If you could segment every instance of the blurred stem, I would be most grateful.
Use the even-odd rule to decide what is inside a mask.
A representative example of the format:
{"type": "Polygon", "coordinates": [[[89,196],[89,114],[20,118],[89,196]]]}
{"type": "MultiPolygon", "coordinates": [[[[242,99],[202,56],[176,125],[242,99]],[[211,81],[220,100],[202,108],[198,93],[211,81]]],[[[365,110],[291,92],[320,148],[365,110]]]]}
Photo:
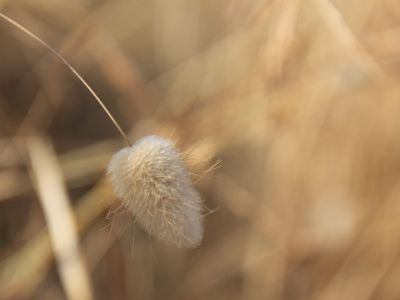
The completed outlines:
{"type": "Polygon", "coordinates": [[[30,142],[28,147],[29,153],[32,163],[32,168],[36,181],[39,199],[43,208],[50,236],[52,247],[56,258],[59,275],[68,299],[87,300],[94,300],[89,273],[79,247],[78,228],[75,219],[75,215],[68,196],[61,170],[56,158],[52,145],[39,139],[35,139],[30,142]]]}

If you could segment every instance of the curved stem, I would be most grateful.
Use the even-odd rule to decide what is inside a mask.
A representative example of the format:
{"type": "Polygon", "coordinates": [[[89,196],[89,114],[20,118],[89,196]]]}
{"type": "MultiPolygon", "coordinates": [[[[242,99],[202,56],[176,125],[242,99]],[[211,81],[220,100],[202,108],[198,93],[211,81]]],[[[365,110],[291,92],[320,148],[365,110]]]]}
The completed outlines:
{"type": "Polygon", "coordinates": [[[121,128],[117,122],[108,110],[100,99],[92,89],[87,83],[71,65],[57,52],[42,40],[28,30],[18,23],[6,16],[1,13],[0,12],[0,17],[1,17],[17,27],[33,38],[39,42],[43,45],[58,57],[64,64],[70,68],[70,69],[80,80],[87,88],[92,94],[108,115],[119,131],[123,137],[129,145],[130,146],[132,146],[126,135],[121,128]]]}

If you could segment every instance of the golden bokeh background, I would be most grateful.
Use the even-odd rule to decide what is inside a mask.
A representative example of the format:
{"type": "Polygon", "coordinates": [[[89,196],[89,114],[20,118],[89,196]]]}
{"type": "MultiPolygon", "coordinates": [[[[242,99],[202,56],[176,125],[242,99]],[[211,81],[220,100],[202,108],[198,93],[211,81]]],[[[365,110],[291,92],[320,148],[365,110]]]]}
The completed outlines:
{"type": "Polygon", "coordinates": [[[138,226],[130,225],[123,214],[112,221],[106,215],[115,199],[104,176],[110,157],[127,144],[94,97],[60,60],[39,43],[5,20],[0,18],[0,299],[114,299],[140,299],[337,300],[400,300],[400,2],[392,0],[150,0],[1,0],[0,12],[18,22],[54,48],[77,70],[99,96],[132,141],[153,133],[174,140],[181,152],[192,148],[193,161],[206,161],[195,171],[201,175],[221,159],[221,167],[209,172],[195,185],[210,210],[219,209],[206,217],[202,246],[192,250],[179,249],[153,240],[138,226]]]}

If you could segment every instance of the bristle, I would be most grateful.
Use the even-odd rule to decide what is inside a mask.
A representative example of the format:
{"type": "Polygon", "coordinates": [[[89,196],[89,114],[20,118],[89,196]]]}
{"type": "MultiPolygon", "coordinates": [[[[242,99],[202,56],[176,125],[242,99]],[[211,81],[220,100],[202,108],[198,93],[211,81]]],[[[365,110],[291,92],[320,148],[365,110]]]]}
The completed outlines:
{"type": "Polygon", "coordinates": [[[179,152],[174,147],[174,143],[156,136],[148,136],[140,139],[131,147],[125,148],[115,154],[111,160],[107,171],[116,195],[127,209],[144,229],[148,233],[161,241],[181,247],[193,248],[199,245],[202,239],[203,229],[202,203],[200,197],[193,187],[187,168],[182,160],[179,152]]]}

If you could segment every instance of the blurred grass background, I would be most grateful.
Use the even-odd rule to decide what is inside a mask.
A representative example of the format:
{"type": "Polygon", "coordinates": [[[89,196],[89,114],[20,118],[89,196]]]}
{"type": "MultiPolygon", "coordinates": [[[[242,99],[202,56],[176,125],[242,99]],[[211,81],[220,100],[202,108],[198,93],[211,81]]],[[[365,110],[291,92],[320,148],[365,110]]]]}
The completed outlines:
{"type": "Polygon", "coordinates": [[[222,158],[222,167],[210,173],[196,185],[208,208],[221,208],[206,218],[204,239],[201,246],[193,250],[182,250],[150,240],[140,227],[126,226],[127,218],[118,219],[112,227],[104,218],[114,198],[103,176],[110,157],[125,145],[122,137],[93,97],[62,63],[41,45],[5,21],[0,19],[0,299],[237,299],[400,300],[400,134],[400,2],[393,0],[191,0],[75,0],[2,0],[0,6],[1,12],[23,25],[54,48],[86,79],[130,137],[131,143],[150,133],[175,140],[182,152],[199,143],[192,155],[197,161],[216,154],[203,170],[209,168],[217,158],[222,158]],[[71,225],[66,228],[61,221],[64,210],[54,212],[62,225],[54,233],[48,220],[38,168],[48,165],[58,182],[48,186],[48,193],[56,185],[67,200],[64,205],[73,207],[71,225]],[[77,236],[82,259],[78,259],[77,277],[67,275],[61,254],[53,250],[55,238],[71,229],[77,236]]]}

